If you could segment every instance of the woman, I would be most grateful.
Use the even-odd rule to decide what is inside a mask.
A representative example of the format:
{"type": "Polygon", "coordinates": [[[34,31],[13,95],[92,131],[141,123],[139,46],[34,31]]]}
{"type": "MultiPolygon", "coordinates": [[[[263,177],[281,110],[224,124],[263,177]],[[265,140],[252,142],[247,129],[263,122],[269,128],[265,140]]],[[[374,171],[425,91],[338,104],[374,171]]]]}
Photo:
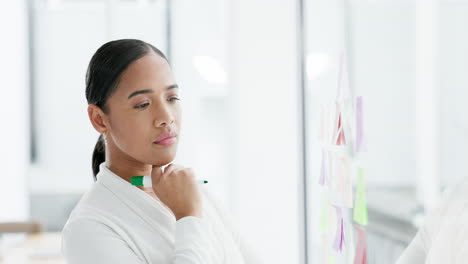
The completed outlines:
{"type": "Polygon", "coordinates": [[[244,244],[224,209],[203,186],[198,186],[193,169],[171,163],[175,157],[181,130],[181,115],[180,92],[167,59],[162,52],[150,44],[134,39],[122,39],[109,42],[100,47],[91,59],[86,76],[86,96],[88,103],[88,116],[93,126],[100,135],[92,157],[92,165],[95,182],[91,189],[84,194],[72,212],[62,231],[62,252],[68,264],[110,263],[114,264],[159,263],[189,264],[260,263],[244,244]],[[151,175],[153,186],[144,188],[131,185],[131,176],[151,175]]]}

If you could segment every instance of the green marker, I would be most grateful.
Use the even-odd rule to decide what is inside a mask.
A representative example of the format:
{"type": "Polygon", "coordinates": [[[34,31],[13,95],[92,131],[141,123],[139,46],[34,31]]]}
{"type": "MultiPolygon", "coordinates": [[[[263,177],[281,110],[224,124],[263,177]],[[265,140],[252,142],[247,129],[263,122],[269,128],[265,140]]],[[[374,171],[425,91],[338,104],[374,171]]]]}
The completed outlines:
{"type": "MultiPolygon", "coordinates": [[[[147,187],[151,187],[152,185],[152,180],[151,176],[133,176],[131,179],[131,184],[135,186],[147,187]]],[[[197,180],[197,183],[201,184],[205,184],[209,182],[206,180],[197,180]]]]}

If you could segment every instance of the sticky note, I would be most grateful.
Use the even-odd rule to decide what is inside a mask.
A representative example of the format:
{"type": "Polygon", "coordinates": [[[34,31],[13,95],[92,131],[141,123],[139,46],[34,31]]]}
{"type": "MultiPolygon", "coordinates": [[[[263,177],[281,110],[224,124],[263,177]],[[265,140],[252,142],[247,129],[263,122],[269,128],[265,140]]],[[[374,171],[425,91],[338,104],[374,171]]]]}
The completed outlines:
{"type": "Polygon", "coordinates": [[[355,228],[357,232],[358,236],[358,238],[355,256],[354,260],[354,264],[367,264],[367,255],[366,234],[364,229],[360,226],[356,225],[355,228]]]}
{"type": "Polygon", "coordinates": [[[337,229],[335,235],[335,239],[333,244],[333,248],[337,251],[341,252],[343,248],[344,244],[344,227],[343,218],[342,214],[341,209],[339,206],[335,206],[336,212],[337,218],[336,216],[337,222],[337,229]]]}
{"type": "Polygon", "coordinates": [[[352,192],[352,167],[351,160],[349,156],[345,154],[335,153],[329,157],[333,158],[332,166],[333,176],[330,177],[330,190],[332,203],[339,206],[351,208],[353,207],[352,192]]]}
{"type": "Polygon", "coordinates": [[[343,118],[341,107],[339,102],[336,102],[336,113],[337,117],[336,117],[335,136],[335,144],[339,146],[344,145],[346,145],[346,139],[344,127],[343,118]]]}
{"type": "Polygon", "coordinates": [[[358,168],[358,179],[356,189],[356,195],[354,207],[353,212],[353,218],[355,222],[365,227],[368,223],[368,216],[366,198],[365,192],[364,175],[364,169],[362,168],[358,168]]]}

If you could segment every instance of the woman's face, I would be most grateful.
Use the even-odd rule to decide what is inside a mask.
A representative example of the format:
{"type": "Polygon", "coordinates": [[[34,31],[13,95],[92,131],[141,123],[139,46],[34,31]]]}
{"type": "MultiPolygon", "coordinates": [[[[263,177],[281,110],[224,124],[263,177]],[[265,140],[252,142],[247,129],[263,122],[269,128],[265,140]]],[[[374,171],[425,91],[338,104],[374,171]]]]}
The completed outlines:
{"type": "Polygon", "coordinates": [[[138,162],[160,166],[172,162],[175,157],[180,134],[181,122],[181,106],[179,100],[180,93],[169,65],[166,60],[155,53],[151,52],[130,64],[120,77],[120,81],[115,93],[108,99],[107,104],[110,112],[106,119],[108,123],[107,144],[111,155],[125,155],[129,157],[119,157],[126,159],[134,159],[138,162]],[[158,136],[167,132],[176,132],[175,142],[171,145],[162,145],[154,143],[158,136]],[[134,93],[143,90],[147,91],[135,95],[134,93]]]}

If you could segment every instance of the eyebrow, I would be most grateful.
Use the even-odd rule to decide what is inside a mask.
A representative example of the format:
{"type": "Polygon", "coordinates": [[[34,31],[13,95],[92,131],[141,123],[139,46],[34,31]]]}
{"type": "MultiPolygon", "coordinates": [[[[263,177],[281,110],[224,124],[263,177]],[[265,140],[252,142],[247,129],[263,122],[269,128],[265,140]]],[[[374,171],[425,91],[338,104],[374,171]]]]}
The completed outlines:
{"type": "MultiPolygon", "coordinates": [[[[155,91],[152,89],[147,89],[143,90],[139,90],[131,93],[128,97],[128,99],[129,99],[137,95],[142,94],[148,93],[152,93],[155,91]]],[[[173,84],[168,86],[167,86],[166,90],[175,89],[175,88],[179,88],[177,84],[173,84]]]]}

